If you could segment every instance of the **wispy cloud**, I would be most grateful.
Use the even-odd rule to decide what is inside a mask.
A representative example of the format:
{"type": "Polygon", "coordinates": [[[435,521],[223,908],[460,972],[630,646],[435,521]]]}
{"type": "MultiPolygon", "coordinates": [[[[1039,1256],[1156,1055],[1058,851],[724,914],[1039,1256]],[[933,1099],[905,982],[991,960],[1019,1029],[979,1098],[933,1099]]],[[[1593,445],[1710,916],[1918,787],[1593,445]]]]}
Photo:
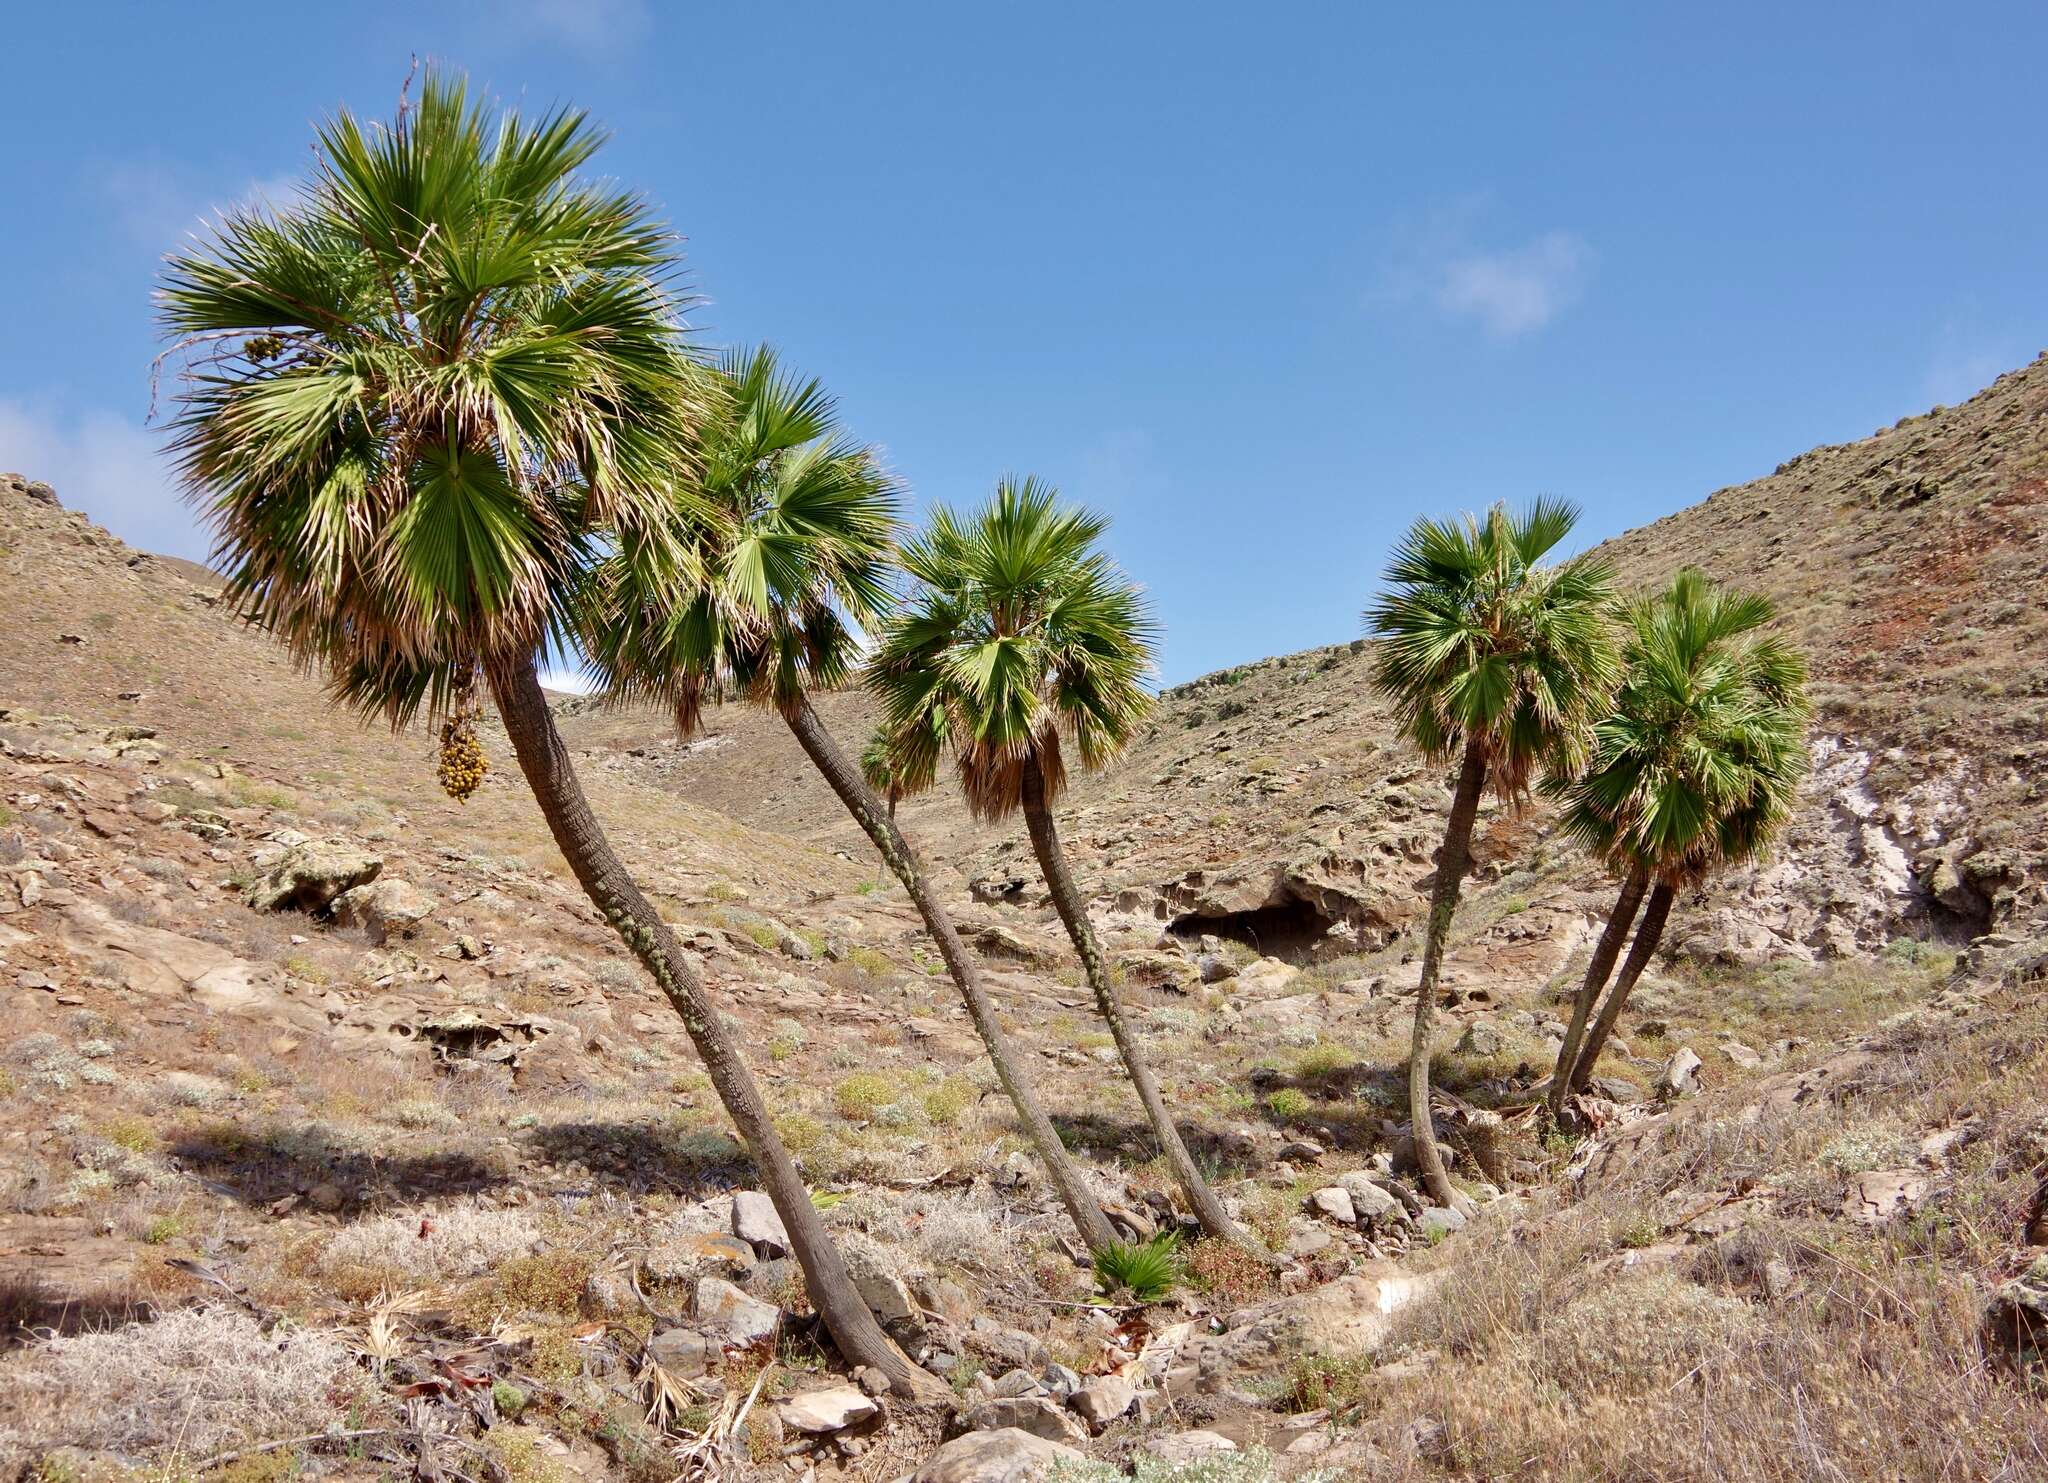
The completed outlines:
{"type": "Polygon", "coordinates": [[[99,407],[70,412],[45,404],[0,399],[0,468],[50,483],[66,508],[83,511],[131,545],[148,551],[202,560],[210,545],[191,509],[183,501],[157,435],[134,421],[99,407]]]}
{"type": "Polygon", "coordinates": [[[564,44],[590,56],[616,55],[643,42],[653,29],[654,13],[647,0],[513,0],[498,12],[499,18],[528,39],[564,44]]]}
{"type": "Polygon", "coordinates": [[[188,165],[170,162],[139,160],[116,164],[99,171],[93,183],[120,234],[132,245],[158,253],[169,251],[204,233],[226,211],[253,205],[276,207],[290,204],[298,189],[298,177],[290,174],[222,179],[188,165]]]}
{"type": "Polygon", "coordinates": [[[1593,255],[1583,240],[1568,232],[1549,232],[1520,247],[1502,250],[1472,252],[1444,263],[1436,302],[1449,315],[1474,318],[1490,333],[1504,339],[1543,328],[1578,298],[1593,255]]]}
{"type": "Polygon", "coordinates": [[[1511,339],[1543,329],[1580,299],[1595,263],[1594,250],[1580,235],[1558,228],[1521,242],[1498,246],[1484,241],[1480,228],[1486,202],[1474,197],[1434,211],[1420,220],[1402,223],[1381,263],[1380,281],[1373,297],[1384,304],[1425,303],[1452,320],[1474,323],[1494,338],[1511,339]]]}

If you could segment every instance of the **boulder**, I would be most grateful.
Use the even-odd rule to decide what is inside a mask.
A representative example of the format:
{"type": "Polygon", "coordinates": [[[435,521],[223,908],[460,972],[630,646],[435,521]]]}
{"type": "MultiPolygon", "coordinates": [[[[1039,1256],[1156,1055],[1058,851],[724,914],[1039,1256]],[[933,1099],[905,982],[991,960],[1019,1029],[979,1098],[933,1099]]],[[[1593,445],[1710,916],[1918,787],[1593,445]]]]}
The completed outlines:
{"type": "Polygon", "coordinates": [[[1449,1234],[1464,1229],[1468,1219],[1458,1210],[1452,1207],[1432,1206],[1422,1211],[1416,1222],[1418,1228],[1426,1238],[1449,1234]]]}
{"type": "Polygon", "coordinates": [[[734,1235],[751,1246],[758,1256],[770,1259],[787,1255],[790,1249],[789,1235],[769,1196],[760,1191],[737,1191],[732,1198],[731,1228],[734,1235]]]}
{"type": "Polygon", "coordinates": [[[990,924],[974,932],[971,938],[972,945],[986,959],[1008,961],[1039,969],[1053,969],[1060,965],[1063,955],[1050,944],[1035,942],[1000,924],[990,924]]]}
{"type": "Polygon", "coordinates": [[[2035,1258],[2026,1270],[1997,1287],[1984,1312],[1984,1334],[1993,1346],[2017,1360],[2039,1363],[2048,1355],[2048,1253],[2035,1258]]]}
{"type": "Polygon", "coordinates": [[[1506,1040],[1498,1030],[1482,1021],[1476,1021],[1467,1026],[1454,1048],[1455,1053],[1485,1057],[1500,1054],[1506,1047],[1506,1040]]]}
{"type": "Polygon", "coordinates": [[[332,900],[333,919],[341,925],[363,927],[373,944],[380,946],[395,938],[412,938],[418,926],[438,907],[435,899],[403,879],[381,878],[345,891],[332,900]]]}
{"type": "Polygon", "coordinates": [[[1843,1215],[1862,1224],[1880,1225],[1913,1208],[1926,1198],[1931,1186],[1927,1176],[1914,1170],[1892,1169],[1865,1172],[1856,1176],[1844,1196],[1841,1208],[1843,1215]]]}
{"type": "Polygon", "coordinates": [[[1343,1185],[1333,1185],[1315,1190],[1306,1197],[1305,1206],[1311,1212],[1345,1226],[1356,1225],[1357,1215],[1351,1196],[1343,1185]]]}
{"type": "Polygon", "coordinates": [[[1300,969],[1277,958],[1263,957],[1238,971],[1232,993],[1253,998],[1276,997],[1300,976],[1300,969]]]}
{"type": "Polygon", "coordinates": [[[647,1343],[647,1355],[672,1374],[681,1378],[693,1378],[705,1374],[720,1361],[721,1347],[696,1329],[677,1326],[664,1329],[654,1334],[647,1343]]]}
{"type": "Polygon", "coordinates": [[[858,1294],[880,1322],[886,1324],[912,1319],[918,1311],[906,1284],[893,1274],[874,1269],[864,1270],[857,1267],[852,1271],[852,1279],[858,1294]]]}
{"type": "Polygon", "coordinates": [[[681,1283],[703,1276],[745,1277],[756,1266],[757,1258],[751,1245],[734,1236],[720,1232],[688,1232],[663,1240],[650,1247],[643,1258],[646,1274],[657,1281],[681,1283]]]}
{"type": "Polygon", "coordinates": [[[1338,1182],[1348,1195],[1354,1209],[1357,1225],[1372,1226],[1391,1221],[1400,1222],[1403,1207],[1398,1199],[1364,1170],[1342,1175],[1338,1182]]]}
{"type": "Polygon", "coordinates": [[[776,1333],[781,1314],[776,1306],[753,1297],[727,1281],[712,1276],[699,1279],[695,1295],[694,1313],[697,1319],[732,1344],[744,1346],[766,1341],[776,1333]]]}
{"type": "Polygon", "coordinates": [[[809,1435],[824,1435],[838,1432],[878,1414],[880,1409],[876,1401],[855,1386],[841,1386],[805,1392],[777,1402],[775,1409],[785,1429],[809,1435]]]}
{"type": "Polygon", "coordinates": [[[1702,1065],[1700,1057],[1688,1047],[1680,1047],[1666,1062],[1657,1079],[1656,1092],[1662,1098],[1676,1098],[1690,1095],[1699,1089],[1698,1074],[1702,1065]]]}
{"type": "Polygon", "coordinates": [[[1136,1402],[1136,1392],[1128,1381],[1116,1376],[1095,1376],[1087,1380],[1070,1398],[1068,1404],[1090,1427],[1099,1430],[1125,1415],[1136,1402]]]}
{"type": "Polygon", "coordinates": [[[1042,1483],[1057,1464],[1080,1465],[1087,1461],[1085,1454],[1072,1447],[1014,1428],[970,1432],[945,1444],[923,1462],[910,1477],[910,1483],[1042,1483]]]}
{"type": "Polygon", "coordinates": [[[269,911],[295,910],[313,913],[325,911],[342,893],[373,881],[384,867],[382,857],[338,841],[304,843],[290,848],[246,893],[247,903],[255,909],[269,911]]]}
{"type": "Polygon", "coordinates": [[[971,1408],[965,1416],[966,1425],[973,1431],[998,1431],[1013,1429],[1054,1442],[1086,1441],[1088,1434],[1086,1427],[1047,1395],[1040,1394],[990,1398],[971,1408]]]}
{"type": "Polygon", "coordinates": [[[1205,1430],[1192,1430],[1187,1432],[1149,1438],[1142,1445],[1141,1451],[1171,1468],[1181,1468],[1218,1454],[1238,1451],[1237,1442],[1219,1433],[1205,1430]]]}

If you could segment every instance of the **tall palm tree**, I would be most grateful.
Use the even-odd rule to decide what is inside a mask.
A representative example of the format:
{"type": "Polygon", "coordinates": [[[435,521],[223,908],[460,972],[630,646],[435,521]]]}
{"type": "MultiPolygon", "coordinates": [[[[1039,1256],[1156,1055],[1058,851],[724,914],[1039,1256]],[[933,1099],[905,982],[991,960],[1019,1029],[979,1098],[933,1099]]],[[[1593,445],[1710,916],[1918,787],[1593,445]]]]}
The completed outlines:
{"type": "Polygon", "coordinates": [[[580,178],[602,137],[579,111],[528,119],[471,101],[461,78],[432,74],[389,127],[340,114],[319,127],[316,171],[284,209],[230,212],[207,241],[170,258],[161,287],[161,321],[188,365],[173,441],[190,496],[205,507],[241,615],[277,634],[301,662],[327,672],[337,699],[400,727],[419,715],[462,717],[480,680],[490,691],[540,810],[579,883],[681,1016],[784,1222],[819,1313],[848,1360],[878,1366],[905,1395],[936,1397],[944,1388],[900,1354],[860,1298],[787,1153],[731,1031],[673,935],[625,869],[588,804],[537,680],[537,655],[567,631],[571,595],[598,554],[611,550],[679,602],[693,585],[689,550],[674,537],[677,450],[688,446],[705,398],[681,337],[674,240],[638,198],[580,178]]]}
{"type": "Polygon", "coordinates": [[[1796,651],[1764,630],[1775,614],[1767,597],[1719,587],[1697,569],[1687,568],[1660,593],[1635,599],[1626,606],[1625,675],[1610,714],[1597,728],[1587,771],[1558,785],[1566,832],[1602,856],[1622,879],[1621,892],[1575,1002],[1547,1100],[1552,1119],[1561,1118],[1567,1093],[1585,1085],[1624,1004],[1659,943],[1676,891],[1700,885],[1712,872],[1758,857],[1789,817],[1807,766],[1805,664],[1796,651]],[[1623,970],[1588,1031],[1586,1027],[1635,912],[1648,894],[1623,970]]]}
{"type": "Polygon", "coordinates": [[[1251,1247],[1196,1167],[1168,1111],[1100,950],[1061,842],[1052,809],[1066,783],[1066,739],[1085,768],[1101,767],[1125,749],[1152,702],[1141,681],[1151,668],[1154,627],[1139,591],[1097,547],[1107,521],[1087,512],[1059,507],[1055,490],[1030,479],[1001,482],[989,504],[965,521],[944,507],[901,555],[915,590],[882,635],[870,670],[903,781],[914,792],[930,785],[947,746],[957,758],[969,810],[979,819],[1000,820],[1022,809],[1038,863],[1156,1137],[1199,1222],[1211,1234],[1251,1247]]]}
{"type": "Polygon", "coordinates": [[[1405,534],[1386,572],[1387,589],[1365,615],[1379,642],[1372,683],[1393,702],[1406,737],[1433,763],[1458,762],[1457,780],[1436,868],[1412,1033],[1409,1086],[1414,1148],[1432,1197],[1447,1205],[1456,1199],[1434,1137],[1430,1100],[1431,1026],[1444,952],[1470,859],[1470,842],[1482,795],[1489,790],[1512,806],[1524,803],[1539,771],[1574,772],[1614,687],[1618,666],[1607,615],[1613,577],[1607,563],[1583,556],[1547,568],[1538,563],[1571,532],[1578,510],[1568,503],[1540,498],[1519,516],[1501,504],[1458,523],[1421,518],[1405,534]]]}
{"type": "Polygon", "coordinates": [[[873,626],[889,604],[900,493],[870,451],[845,439],[820,385],[783,376],[771,351],[764,348],[727,357],[713,372],[722,394],[703,427],[701,469],[692,491],[717,517],[702,523],[690,554],[705,578],[685,605],[668,604],[662,591],[646,589],[625,555],[602,564],[586,608],[583,643],[610,696],[668,703],[685,737],[696,730],[704,700],[738,696],[774,709],[909,893],[951,974],[1025,1131],[1079,1232],[1092,1249],[1111,1242],[1114,1233],[1065,1149],[997,1018],[977,964],[961,940],[918,855],[894,821],[895,788],[885,808],[860,768],[850,762],[810,703],[811,690],[844,686],[860,659],[857,627],[873,626]]]}

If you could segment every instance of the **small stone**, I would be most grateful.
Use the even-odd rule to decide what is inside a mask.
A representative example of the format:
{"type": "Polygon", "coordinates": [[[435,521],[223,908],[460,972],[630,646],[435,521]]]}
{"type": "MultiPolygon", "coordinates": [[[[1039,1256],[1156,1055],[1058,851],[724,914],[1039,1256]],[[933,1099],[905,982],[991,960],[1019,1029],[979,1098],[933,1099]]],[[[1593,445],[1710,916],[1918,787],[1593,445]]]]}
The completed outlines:
{"type": "Polygon", "coordinates": [[[1730,1041],[1723,1043],[1720,1047],[1721,1053],[1730,1061],[1742,1069],[1755,1069],[1762,1065],[1763,1057],[1756,1050],[1738,1041],[1730,1041]]]}
{"type": "Polygon", "coordinates": [[[329,1182],[321,1182],[315,1184],[306,1191],[306,1198],[315,1209],[328,1213],[339,1210],[346,1202],[345,1192],[336,1184],[329,1182]]]}

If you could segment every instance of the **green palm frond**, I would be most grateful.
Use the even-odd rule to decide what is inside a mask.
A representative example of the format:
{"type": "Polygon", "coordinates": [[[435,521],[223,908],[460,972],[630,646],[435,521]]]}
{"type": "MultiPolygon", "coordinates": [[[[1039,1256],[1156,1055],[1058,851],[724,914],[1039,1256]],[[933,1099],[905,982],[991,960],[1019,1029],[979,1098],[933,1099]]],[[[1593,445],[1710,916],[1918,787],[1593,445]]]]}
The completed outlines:
{"type": "Polygon", "coordinates": [[[959,767],[971,810],[980,818],[1002,818],[1019,805],[1026,761],[1036,760],[1052,798],[1065,787],[1065,742],[1071,742],[1084,768],[1102,767],[1127,748],[1153,704],[1144,682],[1152,671],[1157,629],[1141,592],[1097,546],[1108,523],[1091,512],[1061,505],[1053,487],[1027,479],[1002,481],[988,503],[968,517],[941,506],[901,554],[913,591],[880,636],[869,667],[870,683],[884,701],[884,727],[909,792],[930,786],[943,755],[950,750],[959,767]]]}
{"type": "Polygon", "coordinates": [[[1798,653],[1764,630],[1775,614],[1767,598],[1717,586],[1696,569],[1685,569],[1661,592],[1625,604],[1625,675],[1609,715],[1595,729],[1591,759],[1583,774],[1557,785],[1565,832],[1624,871],[1641,866],[1675,887],[1695,883],[1714,870],[1759,855],[1790,815],[1807,768],[1805,666],[1798,653]]]}
{"type": "Polygon", "coordinates": [[[277,632],[301,662],[328,669],[345,701],[398,722],[445,701],[451,672],[496,655],[530,653],[565,624],[566,603],[600,542],[634,549],[651,570],[681,574],[676,553],[665,552],[677,463],[703,403],[702,378],[684,352],[673,238],[638,199],[578,178],[603,138],[580,112],[561,110],[531,120],[472,101],[461,79],[436,72],[394,124],[365,123],[344,112],[319,127],[317,171],[281,205],[232,210],[203,242],[169,257],[159,290],[160,319],[184,368],[171,440],[185,486],[211,525],[230,598],[244,616],[277,632]]]}
{"type": "Polygon", "coordinates": [[[1388,566],[1385,591],[1365,615],[1378,642],[1374,685],[1393,702],[1405,734],[1432,760],[1448,760],[1475,738],[1484,748],[1489,785],[1504,799],[1521,801],[1537,771],[1572,772],[1582,763],[1594,721],[1603,713],[1620,672],[1608,614],[1614,575],[1606,563],[1582,556],[1547,568],[1537,564],[1571,532],[1578,511],[1568,503],[1540,498],[1518,516],[1502,504],[1458,522],[1419,519],[1398,543],[1388,566]]]}
{"type": "Polygon", "coordinates": [[[788,708],[808,692],[847,684],[859,662],[863,633],[888,611],[902,494],[873,451],[843,437],[831,402],[817,383],[785,375],[771,349],[728,354],[707,372],[716,394],[702,427],[698,465],[675,521],[695,579],[687,601],[675,602],[659,571],[651,585],[621,559],[604,561],[587,586],[579,617],[580,641],[608,695],[615,700],[651,700],[671,707],[684,735],[698,728],[704,701],[741,697],[788,708]]]}

